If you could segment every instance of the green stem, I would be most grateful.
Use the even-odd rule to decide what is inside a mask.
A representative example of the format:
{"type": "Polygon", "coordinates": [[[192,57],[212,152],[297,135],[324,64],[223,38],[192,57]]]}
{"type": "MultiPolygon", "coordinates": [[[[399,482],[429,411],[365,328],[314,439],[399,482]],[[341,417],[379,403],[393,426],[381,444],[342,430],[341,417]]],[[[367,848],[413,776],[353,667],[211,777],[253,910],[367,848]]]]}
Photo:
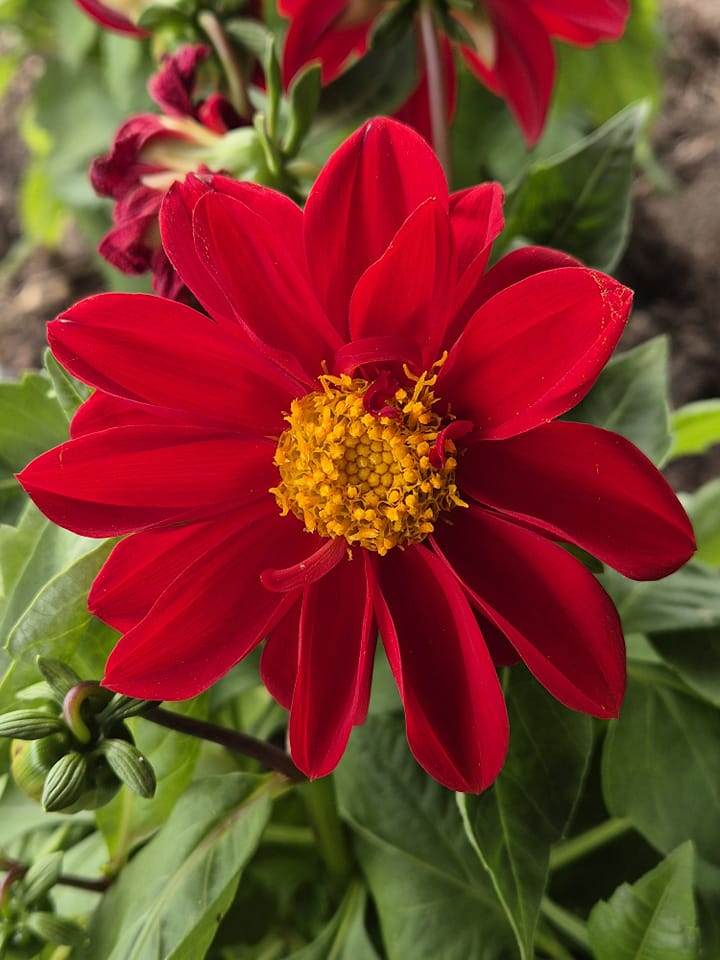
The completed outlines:
{"type": "Polygon", "coordinates": [[[422,3],[418,15],[419,29],[427,75],[430,118],[433,147],[449,182],[451,181],[451,154],[445,78],[441,49],[437,31],[431,8],[427,3],[422,3]]]}
{"type": "Polygon", "coordinates": [[[344,889],[354,869],[352,857],[347,842],[344,827],[338,815],[333,781],[329,776],[315,781],[304,784],[301,789],[304,802],[316,837],[318,848],[330,875],[344,889]]]}
{"type": "Polygon", "coordinates": [[[535,942],[538,949],[542,951],[554,960],[574,960],[573,956],[566,947],[551,934],[537,929],[535,937],[535,942]]]}
{"type": "Polygon", "coordinates": [[[240,115],[246,119],[250,119],[254,111],[248,96],[242,70],[235,53],[218,19],[212,12],[206,10],[198,15],[198,22],[212,43],[224,70],[228,85],[230,100],[240,115]]]}
{"type": "Polygon", "coordinates": [[[586,856],[619,837],[633,828],[633,822],[628,818],[612,818],[556,846],[550,854],[549,866],[551,871],[560,869],[573,862],[586,856]]]}
{"type": "Polygon", "coordinates": [[[571,942],[588,953],[590,948],[586,925],[583,921],[567,910],[552,901],[544,896],[541,902],[541,912],[545,917],[555,928],[566,936],[571,942]]]}
{"type": "Polygon", "coordinates": [[[315,835],[311,829],[307,827],[270,823],[265,829],[262,835],[261,843],[278,845],[307,847],[316,845],[315,835]]]}
{"type": "Polygon", "coordinates": [[[218,744],[232,751],[254,759],[283,775],[293,782],[305,781],[305,776],[298,769],[285,751],[267,742],[233,730],[166,710],[159,707],[153,707],[140,715],[145,719],[164,727],[218,744]]]}

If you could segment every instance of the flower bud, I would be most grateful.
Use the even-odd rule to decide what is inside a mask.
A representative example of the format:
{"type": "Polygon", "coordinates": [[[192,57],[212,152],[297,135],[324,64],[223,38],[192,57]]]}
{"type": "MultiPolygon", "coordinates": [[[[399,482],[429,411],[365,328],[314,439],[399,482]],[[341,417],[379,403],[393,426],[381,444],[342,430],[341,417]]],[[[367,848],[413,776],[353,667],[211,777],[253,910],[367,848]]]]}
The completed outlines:
{"type": "Polygon", "coordinates": [[[67,750],[67,740],[63,734],[54,734],[43,739],[30,741],[14,740],[11,745],[11,771],[14,781],[21,790],[32,799],[39,801],[42,795],[46,777],[55,764],[67,750]]]}
{"type": "Polygon", "coordinates": [[[144,798],[149,798],[153,796],[156,788],[156,780],[154,772],[150,764],[134,745],[124,740],[116,739],[111,739],[102,743],[100,748],[105,758],[117,777],[135,793],[144,798]]]}
{"type": "Polygon", "coordinates": [[[67,918],[57,916],[50,912],[38,911],[27,914],[23,925],[43,942],[58,945],[78,945],[84,940],[86,935],[84,929],[77,923],[67,918]]]}
{"type": "Polygon", "coordinates": [[[29,904],[40,900],[57,882],[61,873],[63,856],[61,852],[55,851],[32,864],[22,879],[22,898],[24,902],[29,904]]]}
{"type": "Polygon", "coordinates": [[[26,740],[37,740],[61,731],[64,726],[59,717],[50,715],[40,710],[22,709],[9,712],[0,716],[0,737],[11,737],[26,740]]]}
{"type": "Polygon", "coordinates": [[[76,805],[81,801],[86,785],[88,766],[86,758],[77,751],[71,751],[60,758],[53,766],[47,774],[41,796],[41,803],[46,812],[53,812],[57,811],[72,812],[81,808],[76,805]]]}

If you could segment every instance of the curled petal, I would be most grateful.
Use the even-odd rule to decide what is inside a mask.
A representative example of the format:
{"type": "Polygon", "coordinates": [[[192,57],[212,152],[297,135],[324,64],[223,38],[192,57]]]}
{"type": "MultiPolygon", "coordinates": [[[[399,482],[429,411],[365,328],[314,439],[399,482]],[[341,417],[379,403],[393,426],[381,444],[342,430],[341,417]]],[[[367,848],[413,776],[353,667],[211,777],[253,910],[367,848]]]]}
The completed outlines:
{"type": "Polygon", "coordinates": [[[311,554],[302,558],[292,565],[282,569],[270,568],[262,572],[260,580],[265,588],[274,592],[285,592],[305,588],[328,574],[341,560],[347,551],[347,542],[342,538],[332,538],[322,540],[321,545],[311,554]]]}

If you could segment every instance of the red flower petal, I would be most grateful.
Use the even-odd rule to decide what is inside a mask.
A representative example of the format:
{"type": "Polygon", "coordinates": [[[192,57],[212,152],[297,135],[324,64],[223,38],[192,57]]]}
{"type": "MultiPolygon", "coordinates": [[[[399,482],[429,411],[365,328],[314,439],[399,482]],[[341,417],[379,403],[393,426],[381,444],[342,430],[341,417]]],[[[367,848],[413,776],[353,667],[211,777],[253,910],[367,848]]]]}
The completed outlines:
{"type": "Polygon", "coordinates": [[[252,200],[252,208],[233,198],[218,193],[208,193],[199,199],[194,209],[193,226],[197,251],[218,283],[226,292],[233,305],[237,318],[257,345],[267,344],[300,363],[307,377],[314,378],[342,342],[338,334],[328,321],[309,283],[303,250],[294,250],[289,246],[287,234],[276,219],[270,220],[263,217],[263,205],[252,200]]]}
{"type": "Polygon", "coordinates": [[[367,268],[383,254],[400,227],[414,209],[430,197],[436,197],[444,207],[448,202],[447,183],[437,158],[426,142],[410,128],[389,119],[380,118],[369,121],[338,148],[325,165],[312,188],[305,207],[305,234],[309,266],[316,291],[334,325],[346,337],[348,306],[355,284],[367,268]]]}
{"type": "Polygon", "coordinates": [[[306,536],[298,524],[271,512],[253,524],[228,527],[224,519],[217,527],[218,539],[214,547],[202,555],[172,582],[142,621],[119,641],[108,659],[103,683],[111,689],[138,698],[177,700],[192,697],[203,691],[252,650],[298,598],[295,593],[280,597],[264,590],[259,583],[259,572],[280,555],[294,560],[300,549],[307,549],[306,536]],[[234,574],[229,588],[228,574],[234,574]]]}
{"type": "MultiPolygon", "coordinates": [[[[88,607],[91,612],[119,631],[124,632],[135,626],[145,617],[160,595],[176,577],[214,548],[227,526],[234,529],[248,521],[247,510],[240,515],[224,514],[222,532],[217,520],[140,532],[124,539],[116,545],[93,583],[88,599],[88,607]]],[[[268,513],[267,506],[263,500],[262,509],[268,513]]],[[[253,510],[257,514],[257,505],[253,510]]]]}
{"type": "Polygon", "coordinates": [[[616,40],[622,35],[630,11],[629,0],[585,0],[581,5],[575,0],[531,0],[531,5],[536,15],[544,24],[550,35],[581,45],[591,45],[600,40],[616,40]]]}
{"type": "Polygon", "coordinates": [[[123,399],[97,390],[80,406],[74,415],[70,425],[70,435],[72,439],[116,427],[136,425],[171,424],[176,426],[178,419],[178,410],[123,399]]]}
{"type": "MultiPolygon", "coordinates": [[[[258,185],[208,173],[201,175],[190,174],[183,182],[175,182],[167,192],[160,211],[159,220],[163,245],[171,263],[186,285],[212,317],[217,320],[225,318],[235,322],[235,310],[228,293],[198,254],[193,239],[192,215],[198,200],[206,194],[212,192],[248,203],[253,202],[260,204],[264,218],[277,224],[279,233],[287,240],[288,248],[298,252],[303,250],[302,211],[283,194],[258,185]]],[[[242,263],[235,266],[242,272],[242,263]]]]}
{"type": "Polygon", "coordinates": [[[260,675],[267,690],[285,709],[290,710],[297,674],[300,619],[301,604],[299,598],[279,622],[274,626],[264,645],[260,663],[260,675]]]}
{"type": "Polygon", "coordinates": [[[48,338],[56,358],[74,376],[110,394],[185,411],[225,425],[243,426],[265,434],[279,434],[284,429],[282,413],[298,393],[298,384],[287,373],[259,356],[232,327],[220,326],[198,311],[179,303],[148,295],[103,294],[81,301],[48,326],[48,338]]]}
{"type": "Polygon", "coordinates": [[[555,56],[546,29],[526,4],[508,3],[504,0],[485,0],[495,33],[495,62],[491,65],[484,64],[469,48],[463,48],[462,54],[470,69],[492,90],[500,95],[507,103],[529,144],[536,143],[544,127],[555,78],[555,56]]]}
{"type": "Polygon", "coordinates": [[[438,200],[433,198],[426,201],[413,212],[401,227],[383,255],[365,271],[355,287],[350,304],[349,321],[352,341],[389,334],[414,340],[421,347],[423,368],[428,368],[436,358],[444,330],[455,272],[453,240],[447,212],[438,200]]]}
{"type": "Polygon", "coordinates": [[[78,4],[87,13],[102,25],[118,32],[144,38],[150,35],[147,32],[139,29],[127,18],[116,12],[98,0],[75,0],[78,4]]]}
{"type": "Polygon", "coordinates": [[[460,279],[453,298],[453,307],[454,319],[447,333],[446,342],[448,349],[462,333],[474,314],[486,301],[507,287],[537,273],[562,267],[584,267],[579,261],[564,253],[548,248],[533,246],[527,246],[506,254],[483,276],[473,267],[460,279]]]}
{"type": "Polygon", "coordinates": [[[503,442],[479,443],[467,449],[458,466],[458,482],[462,490],[483,503],[542,528],[580,546],[629,577],[637,579],[658,579],[674,571],[693,554],[695,547],[691,526],[674,492],[657,469],[636,447],[619,435],[592,426],[567,422],[554,422],[503,442]]]}
{"type": "Polygon", "coordinates": [[[473,420],[481,437],[493,440],[520,434],[567,411],[587,393],[618,341],[631,306],[632,292],[604,274],[582,268],[561,268],[532,275],[495,295],[478,310],[452,350],[438,377],[437,393],[451,403],[456,417],[473,420]]]}
{"type": "Polygon", "coordinates": [[[338,564],[323,578],[305,589],[302,605],[297,677],[293,695],[288,733],[291,754],[296,765],[311,778],[323,776],[332,771],[342,757],[358,708],[358,703],[367,687],[365,677],[371,669],[375,644],[372,603],[367,578],[368,556],[364,550],[338,564]]]}
{"type": "Polygon", "coordinates": [[[306,0],[302,2],[280,4],[281,12],[293,18],[286,34],[283,57],[283,75],[286,86],[307,62],[318,60],[322,65],[322,83],[328,85],[339,73],[351,54],[362,55],[367,48],[367,38],[371,20],[358,26],[338,29],[334,25],[349,4],[347,0],[306,0]]]}
{"type": "Polygon", "coordinates": [[[571,708],[603,718],[617,717],[625,686],[625,649],[619,618],[610,598],[584,566],[561,547],[532,532],[487,511],[470,506],[458,523],[437,526],[433,542],[470,592],[473,602],[506,636],[536,678],[558,700],[571,708]]]}
{"type": "Polygon", "coordinates": [[[207,429],[175,425],[149,425],[115,428],[69,441],[35,459],[18,477],[25,490],[45,514],[59,525],[86,536],[112,537],[162,523],[204,519],[213,515],[222,505],[236,508],[266,495],[278,475],[272,461],[275,445],[272,440],[249,439],[233,434],[212,432],[207,429]]]}
{"type": "Polygon", "coordinates": [[[497,676],[476,621],[455,577],[437,557],[424,547],[415,546],[402,551],[390,551],[378,565],[381,589],[376,589],[375,603],[380,633],[405,707],[408,742],[414,755],[427,772],[450,789],[467,792],[480,792],[492,783],[504,763],[508,739],[507,715],[497,676]]]}

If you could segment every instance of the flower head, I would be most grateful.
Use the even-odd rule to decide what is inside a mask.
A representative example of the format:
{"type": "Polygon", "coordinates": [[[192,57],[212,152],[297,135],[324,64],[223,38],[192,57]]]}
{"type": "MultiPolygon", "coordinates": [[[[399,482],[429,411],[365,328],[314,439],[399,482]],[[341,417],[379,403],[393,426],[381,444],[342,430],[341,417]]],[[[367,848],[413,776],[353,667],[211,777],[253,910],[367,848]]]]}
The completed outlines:
{"type": "Polygon", "coordinates": [[[164,59],[161,67],[148,84],[150,95],[163,110],[163,114],[143,114],[132,117],[120,127],[109,153],[93,161],[90,172],[91,183],[98,195],[111,197],[116,201],[113,213],[115,225],[102,240],[98,251],[111,263],[126,274],[141,274],[151,270],[155,292],[173,298],[183,295],[184,286],[167,259],[160,240],[158,214],[166,191],[175,180],[184,178],[188,172],[217,168],[225,154],[235,153],[235,160],[253,150],[253,132],[249,129],[239,129],[228,144],[228,131],[243,127],[243,122],[229,101],[216,92],[205,99],[198,99],[195,92],[198,66],[210,53],[209,46],[187,45],[164,59]]]}
{"type": "Polygon", "coordinates": [[[272,190],[218,176],[192,177],[171,187],[160,215],[165,252],[208,315],[160,297],[105,294],[79,303],[49,325],[54,356],[96,391],[74,416],[71,441],[35,460],[19,477],[27,492],[54,521],[87,536],[123,536],[92,587],[90,609],[124,634],[109,658],[104,682],[112,689],[140,698],[181,699],[200,693],[266,638],[260,669],[269,691],[290,710],[289,743],[296,765],[313,777],[334,769],[353,726],[365,718],[378,631],[403,700],[410,748],[427,771],[450,788],[477,792],[492,782],[504,761],[509,727],[495,665],[521,660],[563,704],[599,717],[616,716],[626,683],[624,645],[617,612],[596,579],[562,544],[576,544],[632,578],[659,578],[682,564],[695,548],[689,523],[673,492],[650,462],[621,436],[584,424],[556,420],[588,392],[620,336],[631,305],[630,290],[561,253],[536,247],[520,248],[486,270],[492,242],[503,226],[501,190],[489,183],[451,195],[435,155],[417,134],[395,121],[368,122],[332,155],[302,209],[272,190]]]}
{"type": "MultiPolygon", "coordinates": [[[[542,134],[555,81],[556,62],[551,39],[556,38],[577,46],[592,46],[603,40],[616,40],[622,35],[629,12],[629,0],[586,0],[576,3],[558,3],[554,0],[478,0],[471,11],[453,9],[452,14],[464,29],[471,42],[457,44],[465,62],[478,79],[507,103],[529,144],[535,143],[542,134]]],[[[367,51],[372,23],[385,4],[368,0],[281,0],[280,9],[290,20],[284,55],[284,71],[288,81],[307,62],[317,59],[323,64],[323,81],[329,83],[354,59],[367,51]]],[[[417,92],[401,115],[419,129],[424,130],[423,114],[417,92]]],[[[446,80],[450,113],[454,100],[454,76],[448,60],[450,76],[446,80]]]]}

